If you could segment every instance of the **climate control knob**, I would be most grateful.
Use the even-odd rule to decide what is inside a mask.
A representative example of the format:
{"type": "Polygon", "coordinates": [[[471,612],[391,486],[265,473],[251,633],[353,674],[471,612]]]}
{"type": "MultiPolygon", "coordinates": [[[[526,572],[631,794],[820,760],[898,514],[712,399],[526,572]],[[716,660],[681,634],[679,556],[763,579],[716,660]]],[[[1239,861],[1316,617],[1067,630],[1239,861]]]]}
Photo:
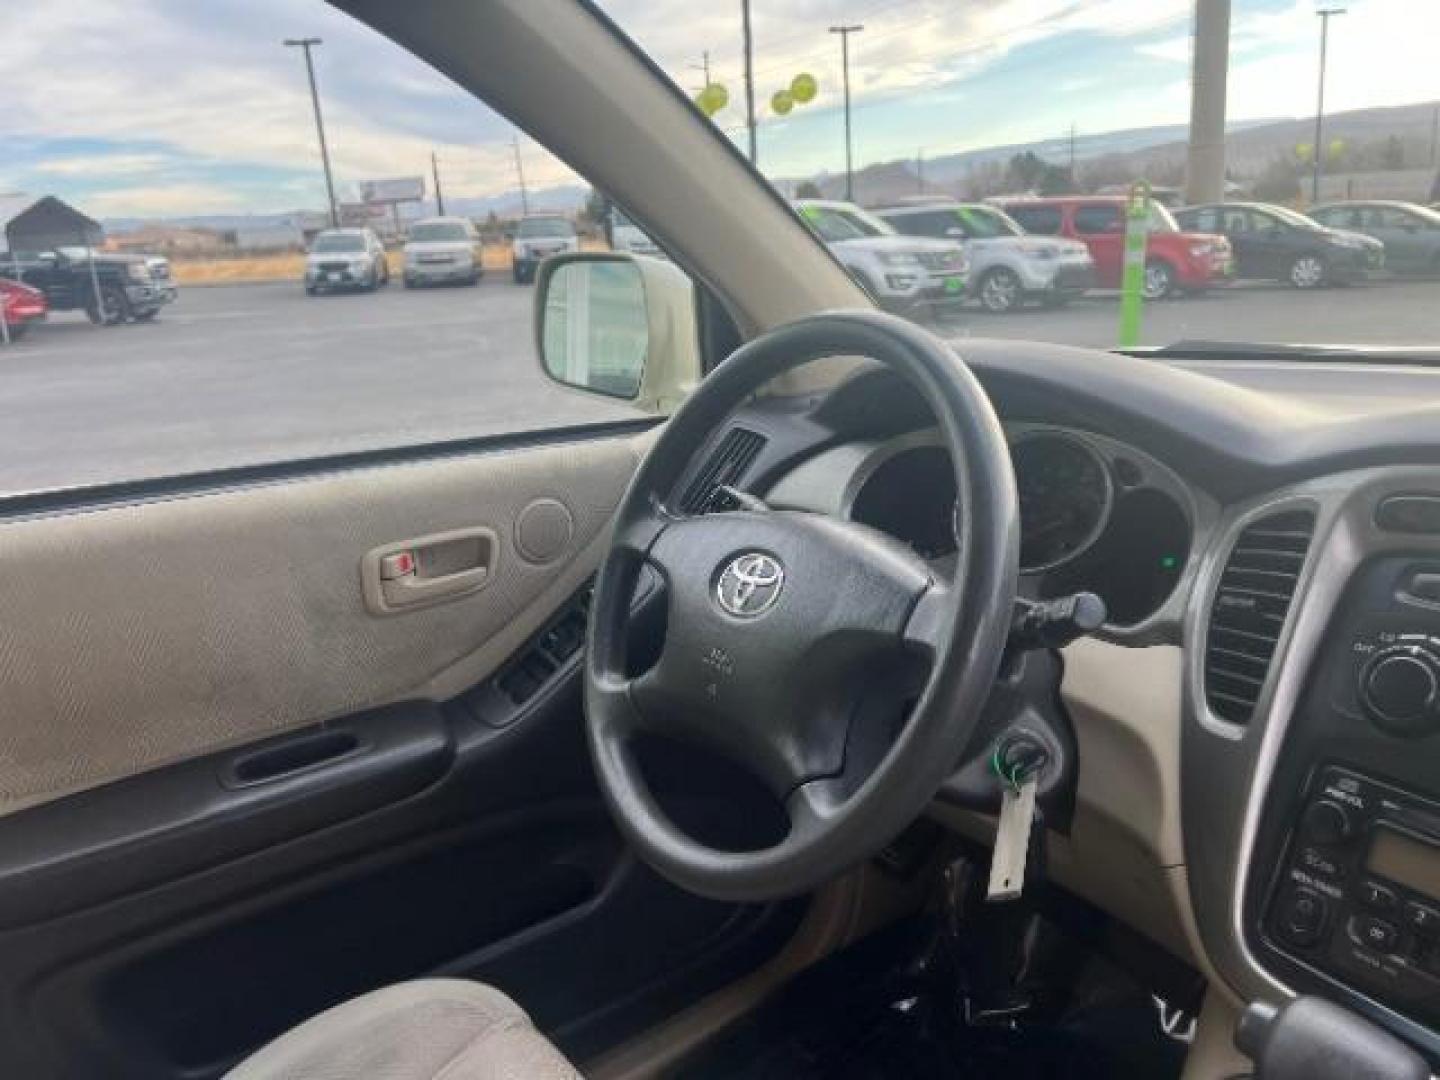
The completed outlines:
{"type": "Polygon", "coordinates": [[[1399,645],[1377,652],[1361,669],[1359,684],[1359,697],[1367,713],[1377,726],[1392,734],[1409,737],[1426,735],[1440,729],[1440,657],[1425,647],[1418,645],[1399,645]]]}
{"type": "Polygon", "coordinates": [[[1349,809],[1334,800],[1322,799],[1309,805],[1302,816],[1300,830],[1304,839],[1313,844],[1328,846],[1343,844],[1354,835],[1355,829],[1349,809]]]}

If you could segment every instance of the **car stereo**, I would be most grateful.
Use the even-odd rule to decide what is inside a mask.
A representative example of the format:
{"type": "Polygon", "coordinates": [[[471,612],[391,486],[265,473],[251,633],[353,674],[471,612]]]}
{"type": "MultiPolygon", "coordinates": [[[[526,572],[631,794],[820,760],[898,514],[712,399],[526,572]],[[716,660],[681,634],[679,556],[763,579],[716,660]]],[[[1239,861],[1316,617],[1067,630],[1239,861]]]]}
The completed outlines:
{"type": "Polygon", "coordinates": [[[1333,764],[1317,770],[1303,801],[1266,909],[1265,929],[1275,944],[1298,961],[1362,990],[1404,1012],[1431,1023],[1440,1021],[1440,802],[1333,764]]]}

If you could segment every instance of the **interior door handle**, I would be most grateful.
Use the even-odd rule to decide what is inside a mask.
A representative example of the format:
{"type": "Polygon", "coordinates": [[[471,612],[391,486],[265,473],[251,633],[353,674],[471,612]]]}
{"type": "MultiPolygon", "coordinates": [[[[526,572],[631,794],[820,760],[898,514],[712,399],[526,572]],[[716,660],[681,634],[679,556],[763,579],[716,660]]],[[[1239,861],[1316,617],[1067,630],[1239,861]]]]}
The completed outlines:
{"type": "Polygon", "coordinates": [[[367,607],[374,614],[392,614],[470,595],[485,587],[493,577],[499,548],[495,531],[485,527],[472,527],[425,536],[376,548],[366,554],[362,561],[362,587],[367,607]]]}

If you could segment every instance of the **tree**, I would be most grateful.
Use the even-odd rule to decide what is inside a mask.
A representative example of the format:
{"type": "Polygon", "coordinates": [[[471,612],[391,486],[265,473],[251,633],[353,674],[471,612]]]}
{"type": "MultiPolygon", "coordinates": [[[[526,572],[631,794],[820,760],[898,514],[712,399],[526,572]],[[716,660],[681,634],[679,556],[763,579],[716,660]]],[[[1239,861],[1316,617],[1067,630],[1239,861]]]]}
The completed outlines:
{"type": "Polygon", "coordinates": [[[1041,196],[1049,196],[1076,193],[1077,188],[1069,169],[1061,166],[1050,164],[1044,164],[1035,186],[1041,196]]]}
{"type": "Polygon", "coordinates": [[[610,206],[610,200],[603,192],[596,188],[591,188],[587,196],[580,215],[594,226],[602,223],[608,218],[610,206]]]}
{"type": "Polygon", "coordinates": [[[1381,157],[1382,168],[1389,171],[1398,171],[1405,169],[1405,149],[1403,141],[1397,135],[1391,135],[1385,141],[1381,157]]]}
{"type": "Polygon", "coordinates": [[[795,190],[795,198],[800,199],[819,199],[823,197],[821,190],[815,182],[808,180],[799,183],[795,190]]]}
{"type": "Polygon", "coordinates": [[[1286,203],[1298,200],[1301,196],[1301,187],[1294,164],[1284,157],[1277,157],[1264,169],[1255,182],[1253,190],[1256,198],[1263,201],[1286,203]]]}

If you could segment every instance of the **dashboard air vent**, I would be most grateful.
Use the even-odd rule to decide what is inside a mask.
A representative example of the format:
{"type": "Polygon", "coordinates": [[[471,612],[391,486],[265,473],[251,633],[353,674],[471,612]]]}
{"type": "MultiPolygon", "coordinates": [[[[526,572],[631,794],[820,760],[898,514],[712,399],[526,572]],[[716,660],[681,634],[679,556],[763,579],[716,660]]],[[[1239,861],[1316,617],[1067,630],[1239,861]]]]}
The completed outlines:
{"type": "Polygon", "coordinates": [[[734,509],[731,500],[719,490],[723,486],[738,483],[766,443],[765,437],[746,428],[734,427],[728,431],[686,487],[680,499],[679,508],[683,514],[698,515],[734,509]]]}
{"type": "Polygon", "coordinates": [[[1214,714],[1237,725],[1249,723],[1268,673],[1314,530],[1315,515],[1308,511],[1286,511],[1258,519],[1242,531],[1223,570],[1209,622],[1205,658],[1205,691],[1207,704],[1214,714]]]}

